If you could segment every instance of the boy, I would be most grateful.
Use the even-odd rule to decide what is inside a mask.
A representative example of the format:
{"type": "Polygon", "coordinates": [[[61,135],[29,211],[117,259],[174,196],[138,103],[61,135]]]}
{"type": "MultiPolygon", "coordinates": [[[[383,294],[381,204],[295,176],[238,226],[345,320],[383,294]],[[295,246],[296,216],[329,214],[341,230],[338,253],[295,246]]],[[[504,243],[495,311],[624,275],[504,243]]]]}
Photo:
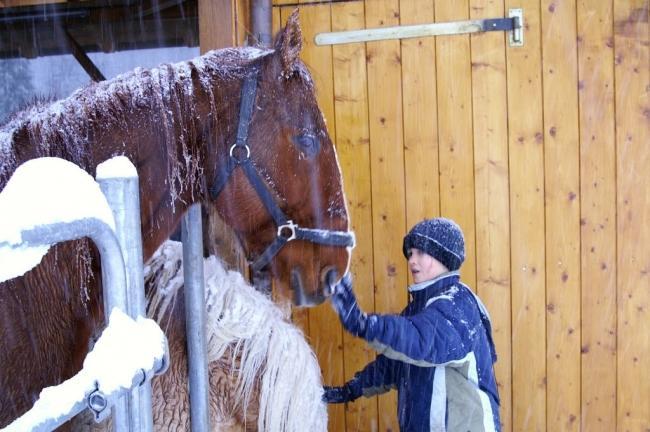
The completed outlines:
{"type": "Polygon", "coordinates": [[[471,432],[488,431],[500,431],[499,400],[493,369],[496,355],[492,339],[489,315],[480,301],[467,286],[460,282],[459,269],[465,257],[463,232],[455,222],[442,217],[418,222],[404,238],[403,250],[415,283],[409,287],[411,301],[399,315],[364,314],[358,307],[349,274],[338,284],[331,301],[345,329],[354,335],[366,339],[379,353],[376,359],[341,387],[325,387],[324,400],[329,403],[340,403],[354,400],[363,395],[369,397],[396,388],[398,392],[398,418],[401,431],[471,432]]]}

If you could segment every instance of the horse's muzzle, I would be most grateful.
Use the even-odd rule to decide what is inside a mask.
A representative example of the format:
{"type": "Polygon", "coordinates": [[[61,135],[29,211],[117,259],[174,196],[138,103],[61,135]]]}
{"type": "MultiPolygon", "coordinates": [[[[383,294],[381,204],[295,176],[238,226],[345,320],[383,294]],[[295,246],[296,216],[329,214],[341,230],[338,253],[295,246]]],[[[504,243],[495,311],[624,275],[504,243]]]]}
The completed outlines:
{"type": "Polygon", "coordinates": [[[318,280],[319,286],[312,292],[307,291],[304,282],[304,277],[299,267],[295,267],[291,270],[290,283],[293,295],[293,301],[296,306],[309,307],[318,305],[324,302],[333,293],[335,285],[339,278],[337,270],[332,266],[327,266],[321,270],[318,280]]]}

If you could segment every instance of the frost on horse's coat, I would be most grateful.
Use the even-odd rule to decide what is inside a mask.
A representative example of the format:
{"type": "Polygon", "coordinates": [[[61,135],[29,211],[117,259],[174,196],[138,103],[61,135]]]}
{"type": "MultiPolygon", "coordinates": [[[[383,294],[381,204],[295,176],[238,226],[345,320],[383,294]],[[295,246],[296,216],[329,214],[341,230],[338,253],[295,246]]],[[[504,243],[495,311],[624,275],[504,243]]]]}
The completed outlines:
{"type": "MultiPolygon", "coordinates": [[[[231,49],[211,52],[198,59],[148,70],[140,69],[79,90],[65,100],[19,113],[0,129],[0,192],[18,165],[35,157],[52,156],[72,161],[93,175],[98,164],[117,155],[125,155],[136,166],[140,179],[140,198],[144,260],[148,259],[174,231],[189,205],[199,201],[210,215],[216,212],[234,229],[249,260],[258,256],[277,234],[275,223],[241,171],[237,171],[215,200],[207,192],[223,168],[236,135],[243,77],[257,75],[257,92],[247,140],[253,166],[267,182],[273,199],[289,219],[304,227],[347,232],[348,219],[337,158],[315,98],[312,82],[303,63],[298,58],[302,41],[296,13],[276,38],[275,50],[231,49]]],[[[51,248],[41,264],[23,276],[0,283],[0,428],[27,410],[43,387],[60,383],[78,371],[92,341],[104,324],[98,251],[86,240],[58,244],[51,248]]],[[[287,244],[266,268],[283,292],[295,287],[308,305],[322,302],[326,295],[324,274],[344,274],[349,263],[349,251],[341,247],[294,241],[287,244]]]]}

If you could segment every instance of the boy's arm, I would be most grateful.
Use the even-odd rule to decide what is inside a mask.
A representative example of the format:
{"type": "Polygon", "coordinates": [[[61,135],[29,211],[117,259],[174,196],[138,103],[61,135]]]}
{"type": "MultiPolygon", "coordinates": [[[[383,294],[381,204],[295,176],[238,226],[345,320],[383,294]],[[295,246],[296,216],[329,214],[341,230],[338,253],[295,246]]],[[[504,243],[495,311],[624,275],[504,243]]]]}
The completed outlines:
{"type": "MultiPolygon", "coordinates": [[[[366,315],[358,306],[352,288],[352,280],[347,274],[338,286],[332,299],[332,303],[343,325],[348,331],[369,341],[371,345],[381,353],[393,359],[403,361],[421,366],[434,366],[464,359],[470,350],[469,340],[464,340],[458,328],[471,325],[463,318],[465,314],[452,300],[440,299],[434,307],[430,305],[417,315],[406,317],[394,315],[366,315]]],[[[463,333],[469,334],[471,329],[467,328],[463,333]]]]}
{"type": "Polygon", "coordinates": [[[459,325],[456,319],[450,320],[446,316],[454,316],[454,306],[452,302],[447,300],[440,300],[440,304],[435,308],[431,307],[427,308],[419,314],[407,317],[394,315],[370,315],[367,319],[366,330],[363,336],[376,350],[390,358],[425,367],[431,367],[463,360],[471,350],[470,341],[464,340],[457,327],[459,325]],[[440,310],[449,309],[448,313],[444,313],[440,310]]]}
{"type": "Polygon", "coordinates": [[[323,396],[323,400],[328,403],[340,403],[353,401],[362,396],[369,397],[378,394],[384,393],[396,387],[397,368],[401,367],[398,363],[382,355],[378,355],[376,360],[370,363],[361,371],[355,374],[354,378],[343,385],[339,387],[334,387],[324,386],[325,391],[323,396]]]}

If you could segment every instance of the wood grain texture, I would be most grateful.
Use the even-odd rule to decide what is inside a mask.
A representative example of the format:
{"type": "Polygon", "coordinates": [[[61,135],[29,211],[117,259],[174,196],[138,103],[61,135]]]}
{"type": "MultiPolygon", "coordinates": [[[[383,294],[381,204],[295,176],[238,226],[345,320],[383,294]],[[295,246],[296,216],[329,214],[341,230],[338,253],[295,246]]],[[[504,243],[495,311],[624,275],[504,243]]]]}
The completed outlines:
{"type": "Polygon", "coordinates": [[[621,0],[614,3],[614,45],[617,167],[616,171],[617,231],[617,336],[617,431],[650,431],[650,344],[650,98],[650,45],[649,4],[648,0],[621,0]]]}
{"type": "Polygon", "coordinates": [[[581,424],[583,430],[616,430],[616,248],[611,245],[616,244],[616,167],[612,17],[612,3],[592,0],[580,0],[577,5],[579,83],[580,135],[581,227],[582,314],[581,343],[581,403],[582,407],[581,424]]]}
{"type": "MultiPolygon", "coordinates": [[[[401,39],[403,106],[404,152],[406,195],[406,220],[408,229],[422,220],[440,215],[440,198],[438,148],[437,93],[435,37],[401,39]]],[[[434,19],[434,2],[430,0],[415,0],[400,3],[400,25],[407,25],[432,23],[434,19]]]]}
{"type": "MultiPolygon", "coordinates": [[[[373,237],[374,256],[375,300],[376,311],[380,313],[397,313],[406,305],[407,291],[406,265],[401,250],[402,239],[406,229],[405,214],[404,156],[403,145],[401,56],[399,40],[367,43],[368,102],[371,170],[373,237]]],[[[395,0],[366,0],[365,5],[366,28],[399,25],[399,2],[395,0]]],[[[396,392],[391,392],[379,397],[379,430],[398,430],[396,415],[396,392]]]]}
{"type": "Polygon", "coordinates": [[[506,2],[506,7],[521,7],[526,11],[525,24],[525,46],[508,48],[507,53],[509,140],[510,186],[512,314],[512,400],[513,406],[512,431],[546,431],[546,337],[545,270],[544,144],[542,97],[542,83],[539,2],[531,0],[517,2],[506,2]]]}
{"type": "Polygon", "coordinates": [[[581,275],[580,270],[580,160],[577,82],[576,18],[574,5],[568,2],[556,2],[552,0],[543,0],[541,9],[544,133],[546,244],[546,321],[547,347],[546,353],[547,369],[547,430],[580,431],[580,334],[581,275]]]}
{"type": "MultiPolygon", "coordinates": [[[[465,239],[465,261],[461,268],[461,275],[464,282],[475,290],[476,284],[475,244],[474,173],[472,119],[472,93],[470,47],[468,34],[436,38],[436,61],[438,108],[438,126],[440,169],[440,205],[441,215],[455,220],[462,228],[465,239]]],[[[436,22],[467,20],[469,8],[467,0],[461,0],[452,2],[436,2],[435,18],[436,22]]]]}
{"type": "Polygon", "coordinates": [[[198,7],[200,19],[199,26],[200,52],[203,53],[212,50],[236,45],[236,37],[234,21],[235,15],[234,0],[213,1],[209,0],[199,0],[198,7]]]}
{"type": "MultiPolygon", "coordinates": [[[[477,275],[476,290],[491,314],[493,335],[498,357],[495,369],[501,405],[500,416],[504,431],[511,431],[512,369],[511,361],[512,347],[511,340],[510,229],[507,97],[505,52],[506,48],[506,34],[497,32],[473,35],[471,39],[472,95],[476,224],[476,269],[477,275]]],[[[470,5],[470,19],[490,18],[504,15],[502,3],[486,0],[471,0],[470,5]]]]}

